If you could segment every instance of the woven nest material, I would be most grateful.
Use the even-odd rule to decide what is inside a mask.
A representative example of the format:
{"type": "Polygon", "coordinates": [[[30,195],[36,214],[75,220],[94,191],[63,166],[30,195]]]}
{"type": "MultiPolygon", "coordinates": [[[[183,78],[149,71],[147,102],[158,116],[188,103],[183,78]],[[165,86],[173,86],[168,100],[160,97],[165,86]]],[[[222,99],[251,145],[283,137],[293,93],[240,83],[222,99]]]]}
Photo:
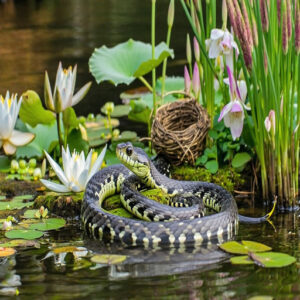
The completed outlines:
{"type": "Polygon", "coordinates": [[[162,106],[158,109],[152,126],[152,130],[151,139],[156,152],[164,155],[173,163],[171,164],[179,165],[184,163],[195,164],[195,160],[201,155],[205,145],[204,141],[210,126],[210,122],[209,117],[205,109],[194,99],[183,99],[162,106]]]}

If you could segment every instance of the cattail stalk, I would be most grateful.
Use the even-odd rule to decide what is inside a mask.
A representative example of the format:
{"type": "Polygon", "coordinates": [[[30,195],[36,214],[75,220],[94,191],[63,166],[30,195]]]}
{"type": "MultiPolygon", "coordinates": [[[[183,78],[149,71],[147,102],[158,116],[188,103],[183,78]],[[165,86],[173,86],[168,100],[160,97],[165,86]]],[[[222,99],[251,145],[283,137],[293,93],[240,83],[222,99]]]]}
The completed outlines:
{"type": "Polygon", "coordinates": [[[260,0],[260,8],[261,20],[264,32],[268,32],[269,28],[269,22],[267,6],[266,0],[260,0]]]}
{"type": "Polygon", "coordinates": [[[288,24],[287,7],[286,0],[284,0],[283,4],[282,17],[283,21],[282,22],[282,43],[283,53],[286,55],[288,51],[288,24]]]}

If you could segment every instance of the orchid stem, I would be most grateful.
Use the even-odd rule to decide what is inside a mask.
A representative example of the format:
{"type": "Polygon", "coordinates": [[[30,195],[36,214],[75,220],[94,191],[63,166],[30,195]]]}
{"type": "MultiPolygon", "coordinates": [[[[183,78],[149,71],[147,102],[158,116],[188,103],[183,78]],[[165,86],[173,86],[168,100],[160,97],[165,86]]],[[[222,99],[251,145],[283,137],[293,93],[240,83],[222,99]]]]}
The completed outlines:
{"type": "Polygon", "coordinates": [[[60,113],[56,113],[56,117],[57,129],[58,136],[59,146],[60,149],[59,150],[60,155],[62,150],[63,145],[63,141],[61,135],[60,117],[60,113]]]}

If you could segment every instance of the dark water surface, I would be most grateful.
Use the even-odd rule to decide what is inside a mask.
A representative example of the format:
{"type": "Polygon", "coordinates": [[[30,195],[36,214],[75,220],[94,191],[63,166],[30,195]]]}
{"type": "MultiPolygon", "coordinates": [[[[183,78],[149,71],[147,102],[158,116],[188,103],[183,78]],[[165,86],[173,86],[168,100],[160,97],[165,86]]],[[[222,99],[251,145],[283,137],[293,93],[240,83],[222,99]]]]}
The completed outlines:
{"type": "MultiPolygon", "coordinates": [[[[41,243],[41,249],[20,249],[14,257],[0,261],[0,289],[18,287],[20,294],[18,299],[145,299],[149,298],[164,299],[245,299],[257,295],[269,295],[277,299],[300,299],[300,252],[299,213],[275,216],[274,221],[274,228],[268,224],[240,226],[238,239],[246,239],[261,242],[273,247],[274,251],[280,251],[293,255],[297,258],[297,264],[281,269],[265,269],[254,266],[232,266],[228,261],[228,256],[213,246],[209,249],[202,249],[196,253],[171,253],[167,251],[155,252],[135,249],[125,250],[114,248],[110,249],[92,241],[84,236],[78,221],[62,230],[50,233],[41,243]],[[89,253],[117,253],[127,255],[127,259],[121,266],[111,266],[87,265],[88,259],[79,257],[87,253],[71,254],[51,254],[51,248],[71,244],[85,247],[89,253]]],[[[61,60],[65,66],[77,63],[79,68],[77,84],[78,88],[93,77],[88,72],[88,59],[94,48],[103,45],[112,46],[131,37],[138,40],[150,41],[150,0],[24,0],[8,1],[0,5],[0,94],[9,90],[20,94],[27,89],[33,89],[43,94],[44,71],[48,69],[53,84],[58,63],[61,60]]],[[[107,82],[98,86],[95,82],[88,96],[75,107],[79,114],[97,113],[104,102],[111,100],[118,102],[120,92],[124,90],[124,86],[115,88],[107,82]]],[[[180,74],[183,67],[185,52],[185,40],[188,27],[180,6],[177,4],[177,16],[172,46],[175,50],[176,58],[168,71],[172,74],[180,74]]],[[[165,38],[165,15],[167,10],[168,0],[158,0],[157,42],[165,38]]],[[[263,211],[256,211],[256,215],[263,215],[263,211]]],[[[246,210],[243,214],[248,214],[252,211],[246,210]]]]}

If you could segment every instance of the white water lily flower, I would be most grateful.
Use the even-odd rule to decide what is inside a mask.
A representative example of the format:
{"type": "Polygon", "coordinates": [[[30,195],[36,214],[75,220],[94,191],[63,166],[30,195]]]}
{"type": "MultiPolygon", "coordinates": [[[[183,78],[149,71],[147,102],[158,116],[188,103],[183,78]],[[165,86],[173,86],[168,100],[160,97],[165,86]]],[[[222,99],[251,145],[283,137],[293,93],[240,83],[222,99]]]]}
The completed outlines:
{"type": "Polygon", "coordinates": [[[75,105],[82,100],[87,93],[91,85],[91,81],[86,84],[74,95],[75,86],[76,80],[77,66],[76,64],[73,70],[71,66],[67,69],[63,69],[60,61],[58,68],[56,78],[55,86],[53,96],[52,93],[50,83],[47,71],[45,73],[45,85],[44,90],[45,102],[48,109],[57,113],[64,111],[67,108],[75,105]]]}
{"type": "Polygon", "coordinates": [[[101,167],[106,150],[106,145],[95,162],[92,164],[92,149],[89,153],[86,159],[83,151],[79,154],[74,151],[71,156],[68,146],[66,151],[63,147],[62,149],[62,153],[63,169],[53,160],[47,152],[45,152],[47,158],[49,162],[62,184],[58,184],[54,182],[48,180],[40,179],[41,182],[49,189],[56,192],[79,192],[84,191],[86,185],[89,180],[101,167]]]}
{"type": "Polygon", "coordinates": [[[12,93],[11,98],[8,90],[4,99],[1,95],[0,98],[0,148],[3,147],[5,154],[10,155],[15,154],[17,146],[22,146],[27,144],[31,142],[35,136],[34,134],[27,132],[21,132],[14,129],[17,119],[22,101],[22,97],[17,101],[17,95],[12,93]]]}
{"type": "Polygon", "coordinates": [[[246,83],[240,80],[240,85],[239,87],[229,67],[227,67],[228,76],[230,92],[230,96],[231,100],[222,110],[218,120],[219,122],[224,118],[224,123],[226,127],[230,128],[231,134],[234,141],[237,138],[241,135],[243,128],[244,116],[245,118],[244,112],[244,108],[250,110],[244,103],[247,93],[246,83]]]}
{"type": "Polygon", "coordinates": [[[209,53],[208,54],[209,58],[216,59],[219,55],[223,54],[225,58],[226,62],[226,65],[230,67],[231,70],[233,70],[233,54],[234,48],[237,56],[239,53],[238,46],[234,40],[233,35],[227,30],[224,31],[220,29],[212,29],[211,33],[210,38],[205,41],[206,45],[207,48],[209,53]]]}

